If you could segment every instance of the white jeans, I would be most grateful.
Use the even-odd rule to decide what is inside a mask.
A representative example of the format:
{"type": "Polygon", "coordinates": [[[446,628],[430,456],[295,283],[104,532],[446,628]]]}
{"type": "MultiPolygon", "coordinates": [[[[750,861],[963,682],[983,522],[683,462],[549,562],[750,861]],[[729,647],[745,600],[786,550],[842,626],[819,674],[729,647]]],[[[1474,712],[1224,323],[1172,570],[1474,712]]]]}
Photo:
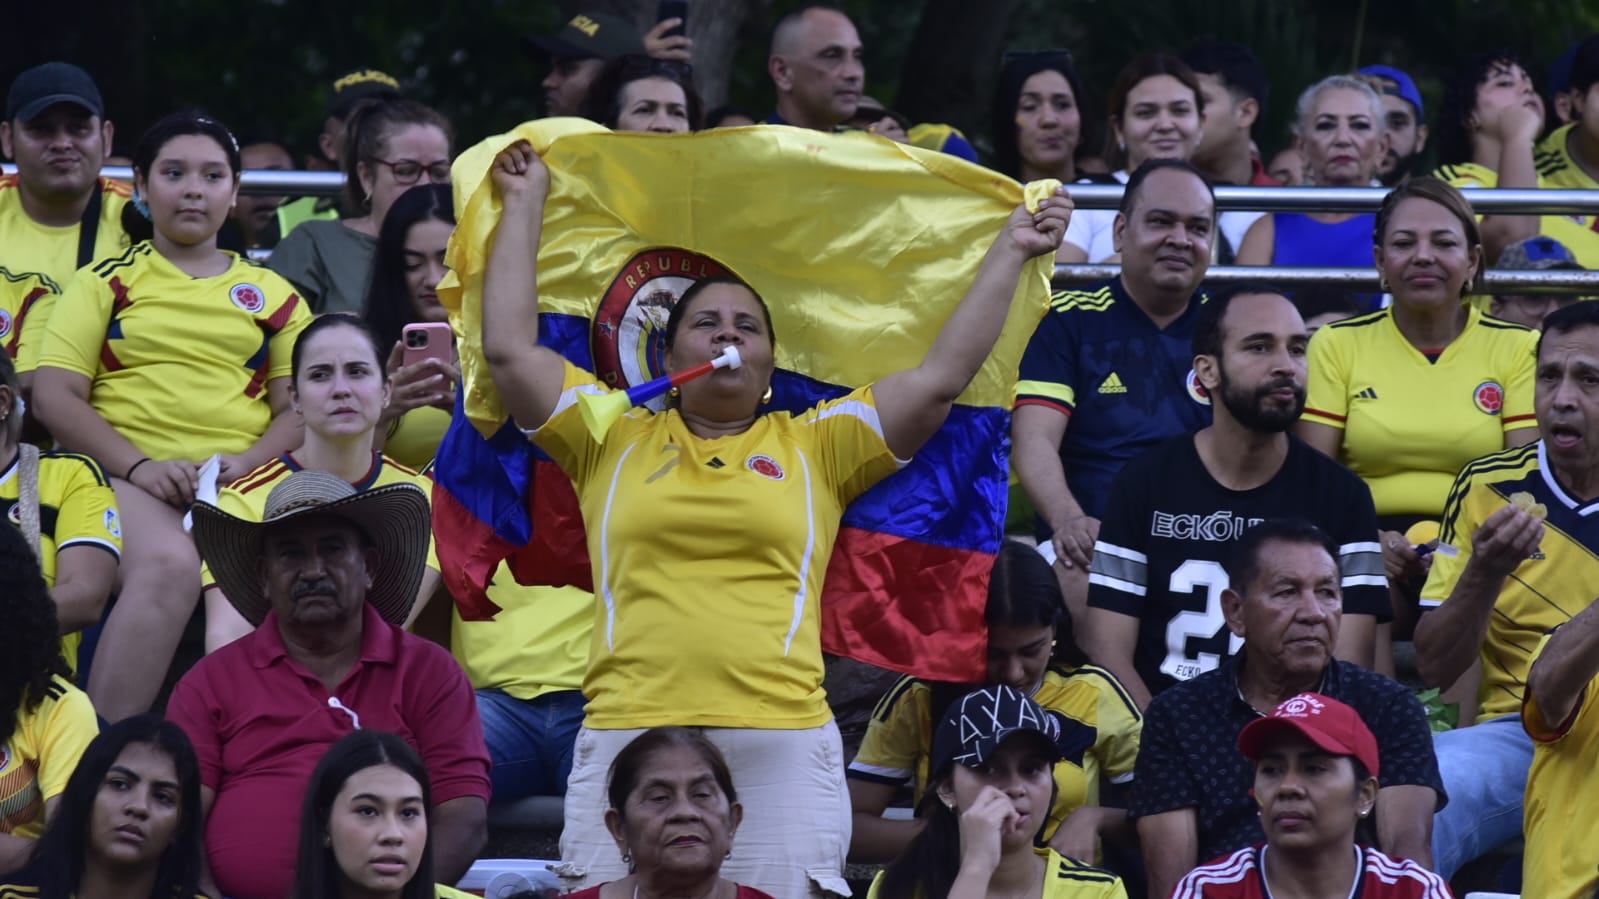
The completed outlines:
{"type": "MultiPolygon", "coordinates": [[[[700,729],[725,755],[745,816],[721,872],[724,877],[783,899],[851,895],[841,873],[851,833],[851,818],[840,735],[834,722],[803,730],[712,728],[700,729]]],[[[573,887],[588,887],[626,877],[628,870],[603,820],[608,807],[607,778],[612,759],[643,729],[596,730],[583,727],[578,734],[565,802],[565,820],[560,842],[561,856],[570,874],[585,873],[573,887]]]]}

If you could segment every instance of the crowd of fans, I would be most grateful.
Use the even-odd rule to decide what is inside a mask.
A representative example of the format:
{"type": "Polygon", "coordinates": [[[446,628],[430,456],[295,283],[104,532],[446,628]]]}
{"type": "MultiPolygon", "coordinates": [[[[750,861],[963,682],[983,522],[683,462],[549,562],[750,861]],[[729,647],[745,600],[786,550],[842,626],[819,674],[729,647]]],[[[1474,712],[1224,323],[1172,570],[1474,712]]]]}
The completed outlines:
{"type": "Polygon", "coordinates": [[[742,364],[675,388],[665,412],[631,415],[594,437],[578,400],[605,387],[537,341],[539,250],[550,171],[525,141],[500,152],[490,171],[499,218],[483,284],[481,344],[490,377],[517,425],[573,482],[602,591],[522,585],[503,568],[490,586],[496,621],[449,619],[447,638],[425,639],[427,610],[451,606],[433,547],[428,471],[456,409],[462,374],[449,342],[438,292],[452,230],[453,127],[384,72],[356,70],[331,85],[316,163],[346,175],[341,199],[239,196],[241,171],[296,167],[281,138],[236,134],[207,112],[173,111],[138,139],[131,185],[102,178],[114,126],[91,77],[66,61],[29,68],[8,87],[0,143],[17,170],[0,185],[0,509],[0,599],[12,637],[0,669],[0,898],[449,896],[488,840],[488,807],[532,796],[565,796],[559,875],[579,896],[847,896],[846,862],[879,866],[869,897],[1443,897],[1468,864],[1499,853],[1501,886],[1541,899],[1591,896],[1596,885],[1591,799],[1599,726],[1591,700],[1599,669],[1599,305],[1533,293],[1486,295],[1487,268],[1584,270],[1599,264],[1599,215],[1474,213],[1470,192],[1491,187],[1599,190],[1599,35],[1572,48],[1543,96],[1515,53],[1479,54],[1450,76],[1434,120],[1409,74],[1388,65],[1329,75],[1299,93],[1288,145],[1268,156],[1257,143],[1270,85],[1249,49],[1211,40],[1130,60],[1106,92],[1105,146],[1087,146],[1086,86],[1064,49],[1005,54],[987,136],[911,120],[863,94],[862,41],[842,11],[815,5],[782,17],[771,38],[772,113],[702,108],[678,19],[649,30],[594,12],[529,42],[548,62],[546,109],[626,132],[788,126],[945,152],[1020,179],[1065,185],[1012,213],[921,362],[799,415],[768,413],[777,339],[765,298],[735,276],[702,278],[676,297],[662,332],[666,368],[686,369],[736,347],[742,364]],[[954,685],[904,676],[882,697],[851,760],[827,700],[816,602],[845,507],[931,439],[994,346],[1029,259],[1120,264],[1110,281],[1055,293],[1019,363],[1012,413],[1013,470],[1037,527],[999,548],[988,584],[986,680],[954,685]],[[1391,186],[1375,213],[1217,211],[1214,185],[1391,186]],[[1380,292],[1205,285],[1212,264],[1362,268],[1376,263],[1380,292]],[[205,653],[162,699],[170,666],[196,609],[203,608],[205,653]],[[1069,191],[1078,182],[1124,185],[1118,210],[1074,210],[1069,191]],[[770,464],[765,478],[721,463],[729,447],[770,464]],[[703,600],[738,596],[737,615],[703,600]],[[1441,167],[1417,171],[1430,142],[1441,167]]]}

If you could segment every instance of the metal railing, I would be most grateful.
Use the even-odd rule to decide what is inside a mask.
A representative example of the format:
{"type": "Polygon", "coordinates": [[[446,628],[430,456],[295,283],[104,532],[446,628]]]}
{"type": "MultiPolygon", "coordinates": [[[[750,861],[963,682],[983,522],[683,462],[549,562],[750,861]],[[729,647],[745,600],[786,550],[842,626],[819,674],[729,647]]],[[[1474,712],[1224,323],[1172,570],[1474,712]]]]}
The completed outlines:
{"type": "MultiPolygon", "coordinates": [[[[1217,206],[1223,210],[1322,212],[1375,212],[1388,190],[1380,188],[1254,187],[1216,187],[1217,206]]],[[[1466,192],[1476,212],[1486,214],[1585,214],[1599,216],[1599,191],[1473,189],[1466,192]]],[[[1255,280],[1286,287],[1330,284],[1360,292],[1377,292],[1380,280],[1374,269],[1212,266],[1207,273],[1207,282],[1219,284],[1255,280]]],[[[1490,270],[1486,275],[1489,293],[1551,293],[1599,295],[1599,272],[1490,270]]],[[[240,193],[252,195],[336,196],[342,191],[345,179],[340,172],[245,170],[241,175],[240,193]]],[[[1112,209],[1118,206],[1124,189],[1121,185],[1075,184],[1068,187],[1077,206],[1084,209],[1112,209]]],[[[1060,287],[1109,279],[1121,271],[1118,265],[1087,264],[1083,265],[1057,265],[1051,282],[1060,287]]],[[[133,173],[129,167],[105,167],[102,176],[130,181],[133,173]]],[[[12,174],[16,167],[4,163],[0,173],[12,174]]]]}

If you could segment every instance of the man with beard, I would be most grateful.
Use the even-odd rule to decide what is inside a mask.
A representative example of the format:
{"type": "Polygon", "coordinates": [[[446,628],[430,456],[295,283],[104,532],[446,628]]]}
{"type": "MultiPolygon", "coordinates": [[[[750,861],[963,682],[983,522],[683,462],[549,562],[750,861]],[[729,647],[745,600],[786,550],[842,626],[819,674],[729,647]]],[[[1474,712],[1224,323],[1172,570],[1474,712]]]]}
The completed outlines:
{"type": "Polygon", "coordinates": [[[1385,65],[1372,65],[1359,70],[1381,97],[1384,110],[1385,132],[1389,139],[1389,146],[1379,167],[1379,178],[1384,186],[1393,186],[1411,174],[1425,149],[1428,137],[1428,127],[1425,122],[1421,96],[1413,80],[1404,71],[1385,65]]]}
{"type": "Polygon", "coordinates": [[[1242,636],[1229,633],[1221,599],[1230,582],[1222,564],[1242,532],[1263,519],[1298,518],[1314,523],[1338,542],[1343,618],[1335,656],[1371,668],[1376,620],[1390,613],[1372,496],[1356,475],[1287,433],[1304,409],[1308,331],[1296,308],[1279,290],[1261,285],[1242,285],[1219,294],[1201,309],[1193,333],[1194,369],[1212,400],[1213,424],[1196,432],[1172,439],[1125,465],[1114,483],[1092,559],[1085,645],[1092,647],[1095,661],[1115,673],[1141,707],[1166,688],[1214,669],[1243,646],[1242,636]]]}

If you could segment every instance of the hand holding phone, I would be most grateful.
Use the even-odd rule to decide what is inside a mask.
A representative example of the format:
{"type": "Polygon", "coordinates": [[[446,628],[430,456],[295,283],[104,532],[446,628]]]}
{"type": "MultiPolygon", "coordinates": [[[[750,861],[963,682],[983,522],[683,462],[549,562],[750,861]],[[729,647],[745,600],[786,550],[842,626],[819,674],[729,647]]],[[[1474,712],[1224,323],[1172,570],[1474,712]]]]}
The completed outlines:
{"type": "Polygon", "coordinates": [[[440,322],[410,324],[405,326],[402,332],[402,365],[409,366],[430,358],[438,360],[447,365],[452,364],[454,356],[453,337],[449,324],[440,322]]]}

